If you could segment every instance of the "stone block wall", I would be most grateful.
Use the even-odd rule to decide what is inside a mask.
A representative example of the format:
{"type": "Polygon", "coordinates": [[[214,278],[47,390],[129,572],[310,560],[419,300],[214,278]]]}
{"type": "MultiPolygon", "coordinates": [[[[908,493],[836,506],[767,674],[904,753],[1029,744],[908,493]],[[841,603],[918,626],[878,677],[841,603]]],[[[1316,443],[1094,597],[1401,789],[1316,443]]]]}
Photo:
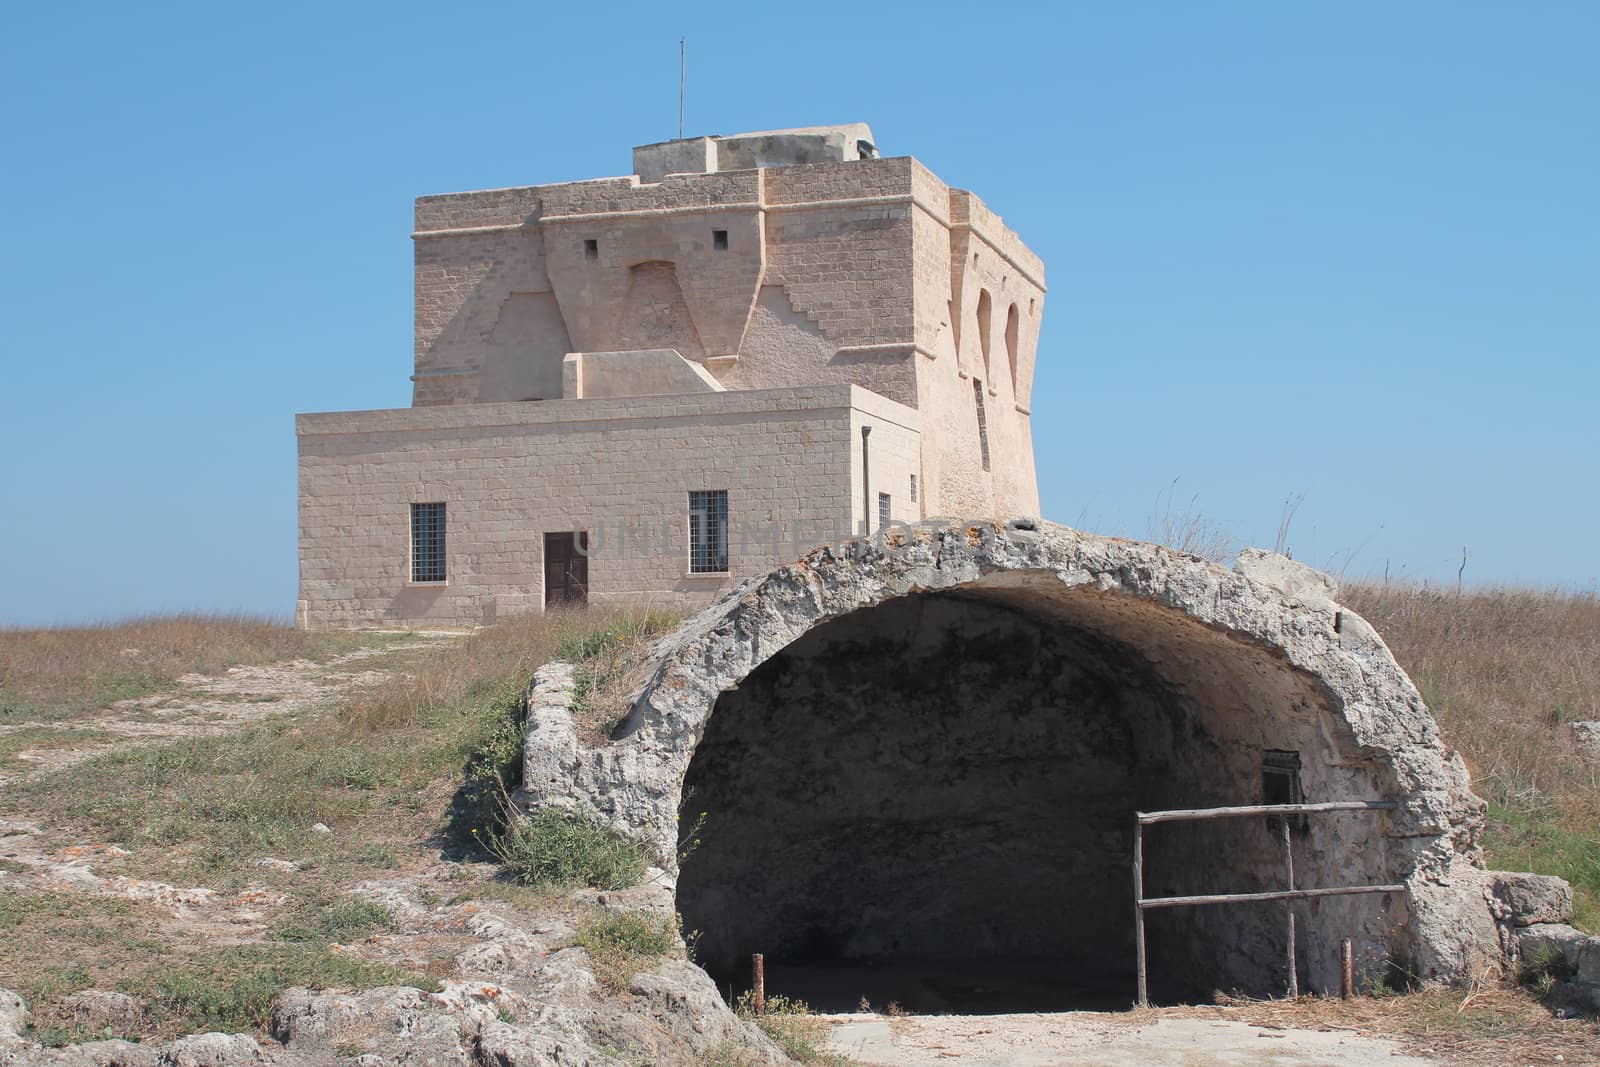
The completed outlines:
{"type": "Polygon", "coordinates": [[[901,478],[915,452],[916,413],[849,385],[672,396],[449,406],[299,416],[300,449],[301,624],[312,628],[363,625],[478,625],[505,614],[542,609],[544,533],[589,530],[590,600],[643,600],[677,608],[704,604],[740,577],[761,573],[819,543],[848,536],[854,521],[851,445],[861,418],[881,422],[902,458],[883,464],[901,478]],[[688,567],[687,493],[704,489],[729,491],[730,567],[728,575],[692,575],[688,567]],[[409,582],[410,503],[441,502],[447,505],[448,580],[442,585],[409,582]]]}

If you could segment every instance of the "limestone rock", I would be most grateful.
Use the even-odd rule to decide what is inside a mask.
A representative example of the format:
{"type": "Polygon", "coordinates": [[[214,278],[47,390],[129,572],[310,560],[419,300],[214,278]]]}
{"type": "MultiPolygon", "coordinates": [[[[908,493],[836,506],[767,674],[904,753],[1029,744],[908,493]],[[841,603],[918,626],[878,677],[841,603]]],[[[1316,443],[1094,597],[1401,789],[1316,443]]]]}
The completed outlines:
{"type": "Polygon", "coordinates": [[[28,1013],[26,1005],[21,996],[8,989],[0,988],[0,1050],[10,1043],[20,1042],[20,1035],[27,1023],[28,1013]]]}
{"type": "Polygon", "coordinates": [[[20,1051],[0,1047],[0,1063],[10,1067],[313,1067],[312,1063],[263,1045],[250,1035],[208,1033],[188,1036],[163,1044],[143,1044],[120,1040],[99,1041],[53,1049],[32,1046],[20,1051]]]}
{"type": "Polygon", "coordinates": [[[119,992],[99,990],[87,990],[65,997],[62,1006],[79,1025],[95,1030],[109,1028],[115,1032],[125,1032],[138,1025],[144,1013],[144,1005],[134,997],[119,992]]]}
{"type": "Polygon", "coordinates": [[[365,1067],[383,1067],[426,1064],[430,1067],[472,1067],[470,1042],[475,1026],[462,1027],[461,1014],[424,991],[408,987],[385,987],[354,993],[316,992],[292,989],[280,996],[272,1011],[271,1034],[293,1053],[309,1057],[330,1056],[336,1048],[359,1047],[365,1067]]]}
{"type": "Polygon", "coordinates": [[[1517,927],[1524,927],[1536,924],[1556,924],[1568,922],[1572,916],[1572,889],[1564,880],[1554,877],[1522,872],[1490,871],[1488,875],[1488,888],[1493,897],[1504,908],[1498,918],[1517,927]]]}
{"type": "Polygon", "coordinates": [[[630,992],[642,1000],[658,1025],[701,1054],[715,1048],[738,1048],[751,1063],[781,1064],[787,1061],[760,1030],[742,1021],[729,1010],[706,972],[699,967],[683,961],[673,961],[659,967],[655,972],[635,975],[630,982],[630,992]]]}
{"type": "Polygon", "coordinates": [[[1578,721],[1570,724],[1576,748],[1585,755],[1600,757],[1600,721],[1578,721]]]}
{"type": "Polygon", "coordinates": [[[1233,569],[1242,576],[1274,588],[1286,595],[1307,604],[1332,604],[1338,596],[1338,584],[1331,576],[1285,556],[1261,549],[1248,547],[1240,551],[1233,569]]]}
{"type": "Polygon", "coordinates": [[[284,1067],[293,1062],[265,1048],[250,1035],[209,1033],[181,1038],[164,1047],[159,1053],[156,1061],[159,1067],[251,1067],[273,1065],[284,1067]]]}
{"type": "Polygon", "coordinates": [[[553,1034],[500,1022],[491,1022],[483,1028],[477,1043],[478,1062],[488,1067],[619,1067],[627,1062],[597,1051],[582,1039],[558,1033],[553,1034]]]}
{"type": "Polygon", "coordinates": [[[1568,925],[1560,923],[1531,924],[1517,932],[1520,956],[1525,960],[1559,953],[1571,969],[1576,970],[1582,944],[1591,936],[1568,925]]]}

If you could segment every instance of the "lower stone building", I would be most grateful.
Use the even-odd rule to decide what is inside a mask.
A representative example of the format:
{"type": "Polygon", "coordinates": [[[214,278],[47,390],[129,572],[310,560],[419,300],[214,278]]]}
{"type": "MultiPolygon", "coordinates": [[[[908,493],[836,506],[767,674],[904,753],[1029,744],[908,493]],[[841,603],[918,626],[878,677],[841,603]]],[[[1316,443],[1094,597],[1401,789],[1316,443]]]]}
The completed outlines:
{"type": "Polygon", "coordinates": [[[851,384],[693,394],[300,415],[301,625],[324,628],[396,622],[478,624],[556,603],[646,600],[676,607],[705,601],[735,577],[760,572],[817,544],[845,537],[868,516],[877,524],[915,514],[919,413],[851,384]]]}

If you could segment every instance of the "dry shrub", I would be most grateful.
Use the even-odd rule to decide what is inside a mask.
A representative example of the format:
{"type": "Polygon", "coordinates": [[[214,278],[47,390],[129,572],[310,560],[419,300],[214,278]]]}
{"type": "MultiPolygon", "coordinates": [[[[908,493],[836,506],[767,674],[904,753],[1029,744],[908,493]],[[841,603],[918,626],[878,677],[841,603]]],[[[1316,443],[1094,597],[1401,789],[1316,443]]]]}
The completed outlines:
{"type": "Polygon", "coordinates": [[[238,614],[184,614],[138,618],[124,622],[55,629],[0,629],[0,722],[34,719],[60,719],[92,711],[117,700],[165,689],[187,673],[217,674],[234,665],[268,663],[299,658],[320,659],[361,646],[362,637],[346,633],[307,632],[269,618],[238,614]]]}
{"type": "Polygon", "coordinates": [[[519,695],[539,666],[558,658],[583,663],[590,648],[601,662],[642,656],[636,645],[678,619],[643,605],[607,605],[509,617],[454,643],[429,650],[412,670],[355,696],[350,707],[351,722],[372,730],[408,725],[439,711],[503,699],[509,690],[519,695]],[[618,635],[618,640],[602,640],[596,646],[597,636],[618,635]]]}
{"type": "Polygon", "coordinates": [[[359,695],[349,708],[352,724],[376,731],[414,724],[438,710],[491,701],[504,696],[508,687],[520,691],[540,665],[560,658],[592,632],[627,625],[627,620],[649,612],[647,608],[625,605],[551,611],[508,618],[424,655],[411,670],[359,695]]]}
{"type": "Polygon", "coordinates": [[[1348,1029],[1367,1035],[1396,1039],[1409,1051],[1435,1063],[1460,1065],[1593,1064],[1600,1030],[1592,1020],[1552,1020],[1550,1010],[1525,990],[1475,983],[1469,990],[1433,986],[1404,996],[1338,998],[1305,996],[1295,999],[1251,1001],[1224,997],[1225,1006],[1198,1006],[1154,1009],[1151,1021],[1176,1018],[1236,1020],[1267,1028],[1348,1029]]]}
{"type": "Polygon", "coordinates": [[[1408,585],[1355,584],[1344,587],[1342,600],[1374,624],[1422,692],[1439,723],[1446,742],[1459,750],[1472,770],[1475,790],[1491,804],[1486,846],[1493,866],[1557,874],[1574,883],[1580,920],[1593,927],[1600,922],[1600,761],[1578,750],[1571,722],[1600,719],[1600,598],[1590,594],[1506,588],[1485,589],[1464,594],[1408,585]]]}

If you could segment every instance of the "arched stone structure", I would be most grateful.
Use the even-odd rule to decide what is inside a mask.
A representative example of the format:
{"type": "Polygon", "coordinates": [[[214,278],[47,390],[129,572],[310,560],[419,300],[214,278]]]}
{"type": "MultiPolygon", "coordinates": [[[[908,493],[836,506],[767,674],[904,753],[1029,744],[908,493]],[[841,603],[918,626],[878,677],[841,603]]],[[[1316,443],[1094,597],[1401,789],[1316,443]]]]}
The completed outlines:
{"type": "MultiPolygon", "coordinates": [[[[749,952],[842,965],[942,958],[945,971],[1053,965],[1064,985],[1123,996],[1133,937],[1129,853],[1134,810],[1262,803],[1268,753],[1296,753],[1307,800],[1393,799],[1394,812],[1314,816],[1293,838],[1299,886],[1405,883],[1407,893],[1298,903],[1302,988],[1337,988],[1337,941],[1353,937],[1361,970],[1372,975],[1394,960],[1423,978],[1456,979],[1498,952],[1478,846],[1483,811],[1460,758],[1447,750],[1422,699],[1370,625],[1337,602],[1332,580],[1285,558],[1248,550],[1234,571],[1160,546],[1086,534],[1033,519],[1006,522],[926,523],[820,549],[732,592],[657,645],[648,679],[607,745],[582,749],[563,709],[534,709],[526,758],[527,803],[583,806],[655,846],[709,970],[728,979],[749,952]],[[680,818],[706,816],[700,845],[679,868],[680,818]]],[[[1175,997],[1213,988],[1282,993],[1283,904],[1174,909],[1150,914],[1153,987],[1175,997]]],[[[1156,827],[1145,844],[1150,895],[1281,889],[1282,846],[1261,818],[1156,827]]]]}

